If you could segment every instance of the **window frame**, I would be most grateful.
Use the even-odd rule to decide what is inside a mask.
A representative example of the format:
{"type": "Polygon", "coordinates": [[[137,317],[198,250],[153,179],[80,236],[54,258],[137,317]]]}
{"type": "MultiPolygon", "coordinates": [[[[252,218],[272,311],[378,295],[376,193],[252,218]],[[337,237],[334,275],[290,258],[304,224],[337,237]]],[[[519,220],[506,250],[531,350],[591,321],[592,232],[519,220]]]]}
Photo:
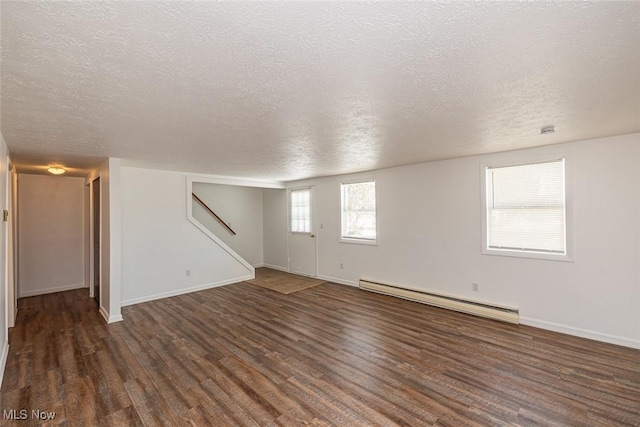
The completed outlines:
{"type": "Polygon", "coordinates": [[[287,215],[288,221],[287,227],[289,233],[294,234],[309,235],[314,234],[314,230],[313,199],[313,186],[304,186],[302,187],[288,188],[287,207],[287,215]],[[292,222],[293,218],[292,211],[292,194],[297,191],[302,191],[304,190],[309,191],[309,231],[293,231],[292,222]]]}
{"type": "Polygon", "coordinates": [[[338,239],[339,243],[355,244],[373,246],[379,246],[379,226],[378,203],[378,187],[374,178],[370,177],[360,177],[362,178],[342,180],[338,183],[339,205],[339,216],[338,239]],[[348,237],[342,236],[343,224],[343,186],[348,185],[364,183],[369,183],[373,181],[374,187],[375,206],[374,213],[376,224],[375,231],[376,235],[375,239],[367,239],[348,237]]]}
{"type": "Polygon", "coordinates": [[[574,227],[573,204],[573,163],[571,153],[554,153],[549,155],[534,157],[506,157],[493,161],[480,163],[481,205],[481,226],[482,254],[487,255],[545,260],[571,262],[575,261],[573,227],[574,227]],[[559,254],[513,249],[504,249],[492,248],[488,247],[489,217],[489,210],[487,182],[487,172],[489,168],[495,168],[521,166],[553,162],[564,159],[565,193],[565,253],[559,254]]]}

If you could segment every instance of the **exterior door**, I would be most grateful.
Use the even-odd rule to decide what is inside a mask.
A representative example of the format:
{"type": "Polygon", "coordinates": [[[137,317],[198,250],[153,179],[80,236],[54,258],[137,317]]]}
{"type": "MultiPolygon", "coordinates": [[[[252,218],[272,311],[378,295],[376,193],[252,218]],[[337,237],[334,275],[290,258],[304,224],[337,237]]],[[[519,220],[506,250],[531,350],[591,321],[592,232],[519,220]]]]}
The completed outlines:
{"type": "Polygon", "coordinates": [[[316,259],[317,253],[315,229],[314,208],[314,187],[299,188],[290,189],[288,198],[289,224],[288,232],[289,240],[289,272],[312,277],[317,277],[317,264],[316,259]]]}

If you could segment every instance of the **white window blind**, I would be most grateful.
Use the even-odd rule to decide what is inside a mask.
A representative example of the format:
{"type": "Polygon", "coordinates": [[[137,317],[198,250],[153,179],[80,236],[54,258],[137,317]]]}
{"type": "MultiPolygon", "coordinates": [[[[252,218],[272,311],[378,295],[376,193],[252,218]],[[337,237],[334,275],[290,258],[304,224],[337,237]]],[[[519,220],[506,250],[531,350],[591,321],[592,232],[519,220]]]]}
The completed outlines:
{"type": "Polygon", "coordinates": [[[566,254],[565,163],[562,158],[556,161],[507,167],[488,167],[486,171],[487,199],[487,248],[497,249],[556,254],[566,254]]]}
{"type": "Polygon", "coordinates": [[[292,190],[290,194],[291,200],[291,211],[290,215],[291,225],[290,230],[292,232],[311,233],[311,189],[304,189],[292,190]]]}
{"type": "Polygon", "coordinates": [[[367,181],[369,182],[349,183],[342,183],[341,188],[341,237],[347,239],[357,239],[371,241],[376,241],[376,210],[375,181],[367,181]]]}

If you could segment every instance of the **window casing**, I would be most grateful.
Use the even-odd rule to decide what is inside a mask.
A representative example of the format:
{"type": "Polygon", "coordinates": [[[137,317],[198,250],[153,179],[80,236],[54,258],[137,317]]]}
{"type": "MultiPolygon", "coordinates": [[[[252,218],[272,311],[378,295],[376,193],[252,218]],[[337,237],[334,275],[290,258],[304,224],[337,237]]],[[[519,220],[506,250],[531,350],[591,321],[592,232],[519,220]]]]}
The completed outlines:
{"type": "Polygon", "coordinates": [[[566,163],[563,158],[545,162],[500,166],[484,166],[483,252],[487,254],[562,260],[570,260],[568,246],[566,163]]]}
{"type": "Polygon", "coordinates": [[[311,188],[304,188],[300,189],[291,190],[290,195],[290,231],[294,233],[311,233],[311,188]]]}
{"type": "Polygon", "coordinates": [[[377,228],[376,199],[375,180],[345,183],[341,183],[341,228],[340,241],[350,243],[376,244],[378,235],[377,228]]]}

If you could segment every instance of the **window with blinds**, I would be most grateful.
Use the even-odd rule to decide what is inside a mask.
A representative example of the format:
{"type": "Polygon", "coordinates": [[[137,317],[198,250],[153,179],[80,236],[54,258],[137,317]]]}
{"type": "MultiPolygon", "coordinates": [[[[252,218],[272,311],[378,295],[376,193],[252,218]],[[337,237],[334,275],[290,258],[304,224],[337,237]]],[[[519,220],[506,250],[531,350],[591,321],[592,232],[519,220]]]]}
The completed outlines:
{"type": "Polygon", "coordinates": [[[376,206],[375,181],[365,181],[367,182],[347,183],[341,183],[341,240],[350,242],[361,243],[373,243],[377,240],[376,206]]]}
{"type": "Polygon", "coordinates": [[[311,233],[311,189],[306,188],[302,189],[291,190],[290,195],[291,199],[290,208],[291,209],[290,216],[290,232],[311,233]]]}
{"type": "Polygon", "coordinates": [[[540,163],[501,167],[486,167],[486,248],[492,250],[516,251],[543,254],[567,255],[566,239],[565,159],[540,163]]]}

